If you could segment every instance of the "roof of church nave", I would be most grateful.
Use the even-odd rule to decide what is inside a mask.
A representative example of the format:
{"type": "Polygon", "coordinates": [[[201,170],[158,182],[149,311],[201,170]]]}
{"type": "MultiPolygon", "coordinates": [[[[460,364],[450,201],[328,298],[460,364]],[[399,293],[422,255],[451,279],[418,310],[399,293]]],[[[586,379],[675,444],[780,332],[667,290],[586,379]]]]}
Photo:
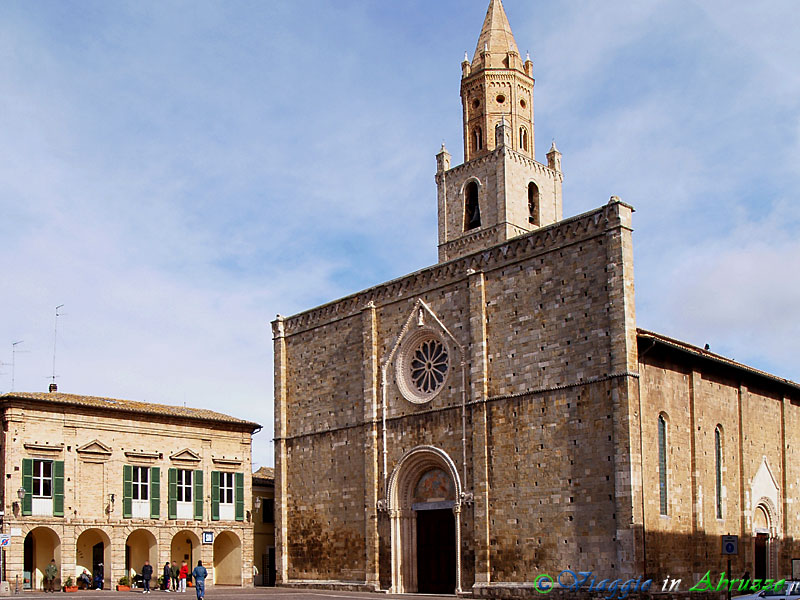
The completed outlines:
{"type": "Polygon", "coordinates": [[[713,362],[736,370],[743,371],[751,375],[768,380],[775,384],[791,387],[796,390],[800,390],[800,384],[791,380],[772,374],[738,362],[700,347],[654,332],[637,327],[637,337],[639,341],[650,340],[654,346],[658,344],[676,351],[713,362]]]}
{"type": "Polygon", "coordinates": [[[245,425],[253,429],[261,429],[259,424],[210,410],[119,399],[53,392],[10,392],[0,396],[0,403],[4,403],[14,400],[31,400],[59,405],[92,408],[97,408],[122,412],[174,417],[211,422],[225,423],[236,425],[245,425]]]}

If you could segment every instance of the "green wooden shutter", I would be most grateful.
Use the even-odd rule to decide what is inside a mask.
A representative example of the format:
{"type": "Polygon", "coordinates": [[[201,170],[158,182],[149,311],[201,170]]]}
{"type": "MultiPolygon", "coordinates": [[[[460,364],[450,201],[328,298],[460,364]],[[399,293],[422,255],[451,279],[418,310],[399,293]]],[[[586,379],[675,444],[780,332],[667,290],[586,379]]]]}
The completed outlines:
{"type": "Polygon", "coordinates": [[[53,461],[53,516],[64,516],[64,461],[53,461]]]}
{"type": "Polygon", "coordinates": [[[203,516],[203,470],[194,470],[193,478],[194,490],[194,518],[197,520],[202,520],[203,516]]]}
{"type": "Polygon", "coordinates": [[[160,467],[150,467],[150,519],[158,519],[160,516],[160,467]]]}
{"type": "Polygon", "coordinates": [[[177,519],[177,469],[173,468],[168,468],[168,519],[177,519]]]}
{"type": "Polygon", "coordinates": [[[244,521],[244,473],[234,473],[234,482],[235,490],[234,494],[235,504],[235,519],[238,521],[244,521]]]}
{"type": "Polygon", "coordinates": [[[132,477],[133,467],[130,465],[123,465],[123,483],[122,508],[123,518],[132,518],[132,477]]]}
{"type": "Polygon", "coordinates": [[[30,516],[32,513],[32,486],[33,464],[33,459],[23,459],[22,470],[22,486],[25,490],[25,494],[22,501],[22,516],[30,516]]]}
{"type": "Polygon", "coordinates": [[[220,492],[220,471],[211,471],[211,519],[217,522],[220,518],[219,512],[220,492]]]}

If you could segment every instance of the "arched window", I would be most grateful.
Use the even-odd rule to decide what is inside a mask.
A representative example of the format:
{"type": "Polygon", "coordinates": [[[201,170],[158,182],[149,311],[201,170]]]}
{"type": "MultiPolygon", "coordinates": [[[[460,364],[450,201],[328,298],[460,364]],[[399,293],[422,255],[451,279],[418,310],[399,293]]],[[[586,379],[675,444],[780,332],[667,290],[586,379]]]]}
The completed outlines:
{"type": "Polygon", "coordinates": [[[720,520],[722,517],[722,442],[721,427],[719,424],[715,429],[715,464],[716,486],[715,505],[716,503],[716,517],[720,520]]]}
{"type": "Polygon", "coordinates": [[[481,127],[475,127],[473,130],[473,151],[480,151],[483,147],[483,138],[482,131],[481,127]]]}
{"type": "Polygon", "coordinates": [[[524,151],[528,151],[528,135],[527,131],[525,127],[520,127],[519,132],[519,142],[520,148],[524,151]]]}
{"type": "Polygon", "coordinates": [[[536,226],[540,226],[539,207],[539,190],[535,183],[530,182],[528,188],[529,223],[536,226]]]}
{"type": "Polygon", "coordinates": [[[478,197],[478,184],[474,181],[470,181],[467,185],[465,191],[465,214],[464,229],[465,231],[480,227],[481,224],[478,197]]]}
{"type": "Polygon", "coordinates": [[[659,474],[660,510],[660,515],[668,515],[667,479],[667,441],[666,437],[667,433],[667,424],[663,415],[659,415],[658,420],[658,426],[659,474]]]}

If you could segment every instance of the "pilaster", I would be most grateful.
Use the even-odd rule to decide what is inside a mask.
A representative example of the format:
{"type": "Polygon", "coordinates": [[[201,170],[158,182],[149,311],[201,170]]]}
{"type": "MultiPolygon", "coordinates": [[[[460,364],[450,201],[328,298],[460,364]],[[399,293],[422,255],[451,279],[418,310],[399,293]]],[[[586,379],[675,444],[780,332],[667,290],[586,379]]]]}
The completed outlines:
{"type": "Polygon", "coordinates": [[[489,456],[486,405],[482,400],[486,400],[488,393],[488,354],[486,325],[485,278],[483,272],[471,271],[468,276],[470,319],[469,369],[469,402],[475,402],[473,412],[473,464],[474,510],[475,578],[475,583],[490,583],[490,528],[489,505],[490,500],[489,467],[489,456]]]}
{"type": "Polygon", "coordinates": [[[286,445],[287,409],[287,365],[285,331],[283,317],[279,316],[272,323],[274,346],[274,376],[275,422],[275,537],[276,559],[276,583],[286,583],[288,579],[288,559],[287,526],[288,522],[287,505],[287,450],[286,445]]]}
{"type": "Polygon", "coordinates": [[[362,311],[362,323],[363,339],[362,360],[364,407],[365,437],[364,445],[365,455],[364,465],[365,471],[365,534],[366,548],[365,583],[377,590],[380,586],[378,517],[377,506],[379,491],[378,406],[378,384],[379,370],[376,308],[374,302],[369,302],[362,311]]]}

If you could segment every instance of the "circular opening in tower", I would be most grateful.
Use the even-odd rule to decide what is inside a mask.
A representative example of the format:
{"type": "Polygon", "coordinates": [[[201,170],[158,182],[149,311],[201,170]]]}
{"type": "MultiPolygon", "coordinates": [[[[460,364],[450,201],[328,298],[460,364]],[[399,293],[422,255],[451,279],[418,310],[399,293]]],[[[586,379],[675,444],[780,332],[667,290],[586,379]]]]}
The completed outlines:
{"type": "Polygon", "coordinates": [[[501,94],[502,95],[498,95],[496,98],[497,103],[502,104],[505,102],[505,96],[501,94]]]}
{"type": "Polygon", "coordinates": [[[409,401],[415,403],[425,403],[433,399],[443,388],[450,370],[449,351],[445,341],[435,332],[426,328],[420,330],[409,336],[401,346],[396,365],[396,377],[400,393],[409,401]]]}
{"type": "Polygon", "coordinates": [[[480,106],[480,101],[479,99],[475,99],[474,101],[473,99],[472,106],[475,110],[476,109],[480,106]]]}
{"type": "Polygon", "coordinates": [[[520,105],[523,109],[526,108],[527,104],[524,98],[520,100],[520,105]]]}

